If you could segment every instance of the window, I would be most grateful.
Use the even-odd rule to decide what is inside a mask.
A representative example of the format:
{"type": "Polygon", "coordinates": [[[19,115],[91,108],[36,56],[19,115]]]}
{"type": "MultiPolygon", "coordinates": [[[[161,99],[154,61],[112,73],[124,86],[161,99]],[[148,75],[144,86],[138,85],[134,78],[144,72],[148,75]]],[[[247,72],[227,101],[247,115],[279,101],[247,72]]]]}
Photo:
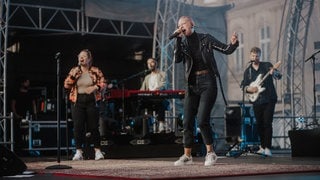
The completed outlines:
{"type": "Polygon", "coordinates": [[[262,61],[269,61],[270,55],[270,27],[268,26],[264,26],[264,27],[260,29],[260,46],[262,51],[261,58],[262,61]]]}

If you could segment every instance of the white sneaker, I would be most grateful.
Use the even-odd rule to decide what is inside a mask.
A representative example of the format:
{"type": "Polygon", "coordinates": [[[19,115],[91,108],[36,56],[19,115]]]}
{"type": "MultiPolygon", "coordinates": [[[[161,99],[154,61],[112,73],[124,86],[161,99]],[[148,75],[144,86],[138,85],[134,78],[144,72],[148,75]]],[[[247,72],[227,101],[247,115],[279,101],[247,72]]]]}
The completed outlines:
{"type": "Polygon", "coordinates": [[[177,166],[189,165],[193,163],[192,158],[192,156],[188,157],[188,156],[184,154],[185,155],[183,155],[179,158],[180,159],[176,161],[175,160],[174,165],[177,166]]]}
{"type": "Polygon", "coordinates": [[[265,153],[265,149],[263,149],[260,145],[259,148],[260,146],[259,150],[255,153],[263,155],[265,153]]]}
{"type": "Polygon", "coordinates": [[[79,160],[83,160],[83,157],[82,152],[77,150],[76,153],[72,159],[74,161],[79,160]]]}
{"type": "Polygon", "coordinates": [[[98,149],[95,153],[95,160],[99,160],[104,159],[104,157],[101,151],[99,150],[98,149]]]}
{"type": "Polygon", "coordinates": [[[207,153],[207,154],[205,158],[205,162],[204,165],[207,166],[211,166],[215,164],[217,160],[217,156],[214,152],[211,152],[207,153]]]}
{"type": "Polygon", "coordinates": [[[160,121],[159,122],[159,133],[164,133],[165,131],[165,126],[164,122],[160,121]]]}
{"type": "Polygon", "coordinates": [[[270,149],[269,148],[265,148],[264,155],[270,157],[272,157],[272,153],[270,149]]]}

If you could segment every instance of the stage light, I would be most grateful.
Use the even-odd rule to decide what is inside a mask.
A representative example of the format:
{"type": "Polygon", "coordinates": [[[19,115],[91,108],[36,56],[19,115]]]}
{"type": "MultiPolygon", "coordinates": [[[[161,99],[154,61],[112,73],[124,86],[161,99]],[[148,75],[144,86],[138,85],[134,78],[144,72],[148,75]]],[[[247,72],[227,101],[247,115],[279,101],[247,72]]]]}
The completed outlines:
{"type": "Polygon", "coordinates": [[[136,61],[141,61],[143,59],[143,55],[144,51],[137,51],[135,52],[134,53],[134,58],[132,58],[136,61]]]}
{"type": "Polygon", "coordinates": [[[19,53],[20,49],[20,44],[21,43],[17,42],[15,43],[9,47],[7,49],[8,52],[17,53],[19,53]]]}

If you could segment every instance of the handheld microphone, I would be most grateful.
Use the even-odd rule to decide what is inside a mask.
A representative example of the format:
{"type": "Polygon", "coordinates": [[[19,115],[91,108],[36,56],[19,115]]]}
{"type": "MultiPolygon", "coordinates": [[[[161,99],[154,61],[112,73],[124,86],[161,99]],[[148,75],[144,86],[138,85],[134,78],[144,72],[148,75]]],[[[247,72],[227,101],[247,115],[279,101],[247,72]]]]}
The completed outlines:
{"type": "Polygon", "coordinates": [[[147,69],[143,72],[146,73],[148,73],[152,71],[153,70],[147,69]]]}
{"type": "Polygon", "coordinates": [[[169,40],[170,40],[177,37],[180,33],[179,32],[175,32],[169,36],[169,40]]]}
{"type": "Polygon", "coordinates": [[[81,62],[78,62],[78,72],[81,73],[82,73],[81,66],[81,62]]]}
{"type": "Polygon", "coordinates": [[[169,40],[170,40],[177,37],[181,32],[185,32],[185,30],[180,31],[176,30],[174,33],[169,36],[169,40]]]}

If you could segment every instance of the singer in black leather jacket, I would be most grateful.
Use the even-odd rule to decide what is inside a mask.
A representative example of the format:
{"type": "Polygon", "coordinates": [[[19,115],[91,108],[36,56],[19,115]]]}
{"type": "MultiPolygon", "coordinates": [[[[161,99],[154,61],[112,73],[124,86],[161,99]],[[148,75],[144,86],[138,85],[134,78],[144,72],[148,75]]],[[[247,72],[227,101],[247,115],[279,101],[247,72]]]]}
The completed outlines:
{"type": "MultiPolygon", "coordinates": [[[[236,44],[231,44],[227,45],[223,43],[222,43],[215,38],[209,34],[202,34],[194,32],[195,33],[193,34],[198,36],[201,55],[203,60],[209,71],[209,73],[212,77],[219,76],[220,76],[217,68],[216,61],[215,59],[213,50],[216,50],[228,55],[233,53],[236,49],[238,47],[238,43],[236,44]]],[[[185,77],[187,81],[188,79],[192,69],[192,64],[193,62],[191,53],[189,49],[188,44],[187,38],[181,39],[183,38],[177,38],[176,48],[175,55],[175,63],[179,63],[183,61],[185,69],[185,77]]]]}
{"type": "Polygon", "coordinates": [[[220,76],[218,71],[216,62],[213,51],[216,50],[226,54],[230,54],[234,52],[238,46],[237,35],[234,33],[231,38],[231,42],[227,44],[222,43],[211,35],[207,34],[202,34],[194,32],[194,23],[191,17],[181,16],[178,22],[178,28],[173,34],[180,34],[176,37],[175,56],[175,62],[178,63],[183,62],[185,69],[185,77],[187,84],[184,102],[183,136],[184,148],[184,155],[181,156],[179,160],[175,162],[176,166],[188,164],[192,163],[191,150],[194,140],[194,131],[195,119],[197,118],[203,141],[206,146],[207,153],[205,161],[205,166],[213,165],[216,161],[217,157],[213,149],[213,142],[211,125],[210,120],[210,115],[217,96],[217,88],[216,77],[220,76]]]}

